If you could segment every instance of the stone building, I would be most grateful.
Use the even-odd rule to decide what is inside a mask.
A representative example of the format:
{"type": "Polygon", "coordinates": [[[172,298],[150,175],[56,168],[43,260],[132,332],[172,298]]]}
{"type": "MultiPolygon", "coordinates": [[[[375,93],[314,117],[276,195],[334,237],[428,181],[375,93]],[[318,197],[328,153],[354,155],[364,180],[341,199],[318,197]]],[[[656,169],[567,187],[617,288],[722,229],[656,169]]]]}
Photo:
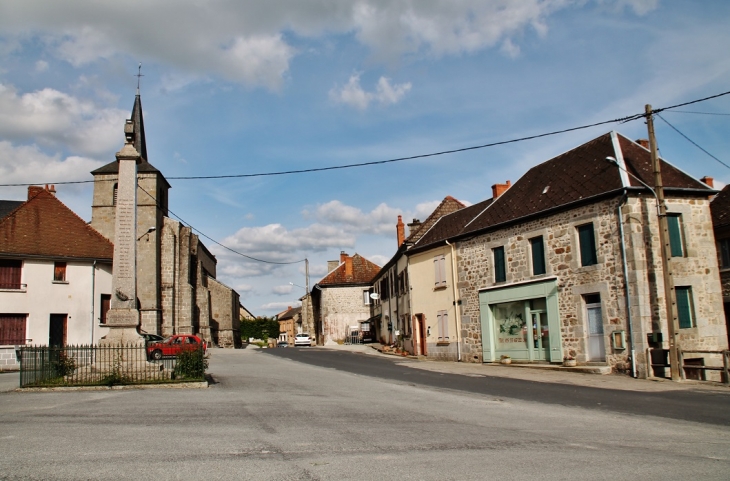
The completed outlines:
{"type": "Polygon", "coordinates": [[[311,292],[311,298],[317,343],[321,345],[343,342],[353,329],[359,331],[361,322],[367,321],[371,317],[370,308],[370,291],[374,277],[378,274],[380,267],[357,254],[350,256],[343,251],[340,255],[340,262],[334,261],[327,262],[330,272],[315,285],[311,292]]]}
{"type": "Polygon", "coordinates": [[[290,345],[293,345],[296,334],[304,332],[302,329],[302,308],[289,306],[286,310],[276,315],[276,319],[279,323],[279,335],[278,340],[286,342],[290,345]]]}
{"type": "MultiPolygon", "coordinates": [[[[669,347],[656,199],[643,184],[654,184],[648,148],[612,131],[529,170],[522,178],[489,205],[449,240],[456,243],[459,314],[462,360],[474,362],[497,361],[503,354],[518,360],[556,363],[573,356],[580,363],[596,363],[624,373],[634,370],[639,377],[649,376],[647,349],[669,347]]],[[[728,344],[716,256],[705,255],[714,250],[709,198],[716,191],[662,160],[661,165],[666,196],[679,324],[678,341],[682,349],[726,349],[728,344]]],[[[700,362],[717,362],[699,355],[700,362]]]]}
{"type": "MultiPolygon", "coordinates": [[[[137,167],[138,188],[136,193],[137,215],[137,295],[141,321],[140,330],[165,336],[180,333],[200,334],[206,341],[227,347],[240,346],[239,296],[234,290],[216,280],[216,260],[190,228],[168,217],[168,191],[171,187],[161,172],[148,162],[141,99],[138,91],[130,117],[134,127],[133,146],[142,158],[137,167]]],[[[114,243],[118,172],[118,163],[114,161],[92,172],[94,183],[91,226],[114,243]]]]}
{"type": "MultiPolygon", "coordinates": [[[[730,343],[730,185],[723,188],[713,199],[710,205],[719,263],[722,294],[726,326],[728,333],[728,338],[730,343]]],[[[712,186],[712,178],[705,178],[702,180],[712,186]]]]}

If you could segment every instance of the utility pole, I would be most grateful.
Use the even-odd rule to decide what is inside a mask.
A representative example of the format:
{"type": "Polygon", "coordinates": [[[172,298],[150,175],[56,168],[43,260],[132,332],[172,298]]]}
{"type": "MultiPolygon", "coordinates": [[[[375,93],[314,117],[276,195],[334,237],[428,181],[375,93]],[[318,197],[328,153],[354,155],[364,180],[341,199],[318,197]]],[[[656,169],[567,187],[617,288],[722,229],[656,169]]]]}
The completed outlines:
{"type": "Polygon", "coordinates": [[[658,208],[659,214],[659,233],[663,262],[663,274],[668,333],[671,379],[677,381],[681,379],[679,368],[678,343],[677,335],[678,331],[678,321],[675,289],[672,270],[670,241],[661,173],[660,164],[658,157],[651,105],[646,104],[645,109],[645,115],[647,123],[652,164],[654,175],[655,193],[659,204],[658,208]]]}

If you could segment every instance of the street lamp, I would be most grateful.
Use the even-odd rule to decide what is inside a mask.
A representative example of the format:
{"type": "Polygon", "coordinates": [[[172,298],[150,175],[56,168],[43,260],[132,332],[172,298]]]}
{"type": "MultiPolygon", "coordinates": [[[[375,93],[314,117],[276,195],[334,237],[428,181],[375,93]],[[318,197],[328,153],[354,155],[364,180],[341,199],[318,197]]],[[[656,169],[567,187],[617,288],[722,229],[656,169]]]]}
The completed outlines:
{"type": "Polygon", "coordinates": [[[290,285],[305,289],[306,291],[306,287],[302,286],[299,285],[292,282],[289,282],[290,285]]]}

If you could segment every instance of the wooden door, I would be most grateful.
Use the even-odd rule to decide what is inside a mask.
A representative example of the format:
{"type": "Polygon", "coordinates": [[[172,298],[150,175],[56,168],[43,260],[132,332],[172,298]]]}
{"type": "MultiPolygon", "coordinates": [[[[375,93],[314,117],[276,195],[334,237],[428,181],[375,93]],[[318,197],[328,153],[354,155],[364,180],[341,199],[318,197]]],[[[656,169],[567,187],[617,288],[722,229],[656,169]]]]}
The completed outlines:
{"type": "Polygon", "coordinates": [[[49,347],[63,347],[66,345],[67,325],[67,314],[50,314],[49,339],[49,347]]]}

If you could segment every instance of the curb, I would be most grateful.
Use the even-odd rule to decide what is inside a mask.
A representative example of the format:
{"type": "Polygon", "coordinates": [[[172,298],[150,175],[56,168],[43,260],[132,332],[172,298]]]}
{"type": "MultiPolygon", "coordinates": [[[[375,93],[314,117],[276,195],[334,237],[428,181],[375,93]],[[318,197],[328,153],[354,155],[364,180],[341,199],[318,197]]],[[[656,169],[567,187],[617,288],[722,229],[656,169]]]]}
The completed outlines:
{"type": "Polygon", "coordinates": [[[202,382],[182,382],[178,383],[125,385],[105,386],[74,386],[42,387],[16,388],[14,392],[24,393],[27,392],[63,392],[86,391],[133,390],[160,389],[204,389],[210,387],[207,381],[202,382]]]}

